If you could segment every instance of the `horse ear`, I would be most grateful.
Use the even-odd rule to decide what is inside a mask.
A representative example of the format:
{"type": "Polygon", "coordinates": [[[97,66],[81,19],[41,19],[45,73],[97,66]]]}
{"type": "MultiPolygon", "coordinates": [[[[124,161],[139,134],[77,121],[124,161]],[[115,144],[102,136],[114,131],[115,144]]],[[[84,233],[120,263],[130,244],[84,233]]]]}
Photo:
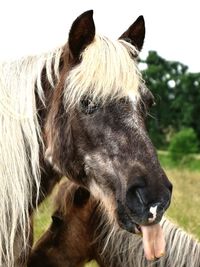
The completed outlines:
{"type": "Polygon", "coordinates": [[[77,187],[79,188],[75,191],[74,198],[74,203],[75,205],[80,207],[86,204],[88,201],[90,197],[90,193],[86,188],[82,187],[77,187]]]}
{"type": "Polygon", "coordinates": [[[129,27],[127,31],[123,33],[119,39],[123,39],[127,40],[131,43],[140,51],[141,51],[144,42],[145,34],[145,22],[143,16],[139,16],[135,22],[129,27]]]}
{"type": "Polygon", "coordinates": [[[93,18],[93,10],[89,10],[80,15],[73,23],[71,29],[69,33],[69,41],[68,39],[69,48],[74,58],[79,58],[80,55],[83,50],[94,40],[95,32],[95,26],[93,18]]]}

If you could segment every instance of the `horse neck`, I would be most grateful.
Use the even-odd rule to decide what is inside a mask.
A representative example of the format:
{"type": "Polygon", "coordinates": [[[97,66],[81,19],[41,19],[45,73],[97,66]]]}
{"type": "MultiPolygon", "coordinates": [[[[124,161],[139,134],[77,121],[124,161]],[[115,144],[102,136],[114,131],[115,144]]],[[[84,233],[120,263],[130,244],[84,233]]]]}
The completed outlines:
{"type": "MultiPolygon", "coordinates": [[[[137,236],[133,235],[122,229],[118,226],[116,222],[112,223],[109,222],[108,217],[106,213],[101,205],[97,206],[95,211],[90,222],[91,236],[92,243],[94,250],[93,258],[96,260],[100,267],[123,267],[142,266],[135,255],[137,255],[136,251],[140,246],[142,248],[141,238],[137,236]]],[[[142,249],[139,250],[142,251],[142,249]]]]}
{"type": "Polygon", "coordinates": [[[144,263],[145,261],[144,256],[140,257],[138,257],[139,255],[143,253],[143,249],[141,239],[140,237],[136,236],[126,232],[126,231],[119,229],[117,230],[111,230],[108,236],[110,235],[110,236],[107,240],[105,239],[103,244],[104,246],[103,248],[101,244],[101,250],[99,250],[100,260],[106,265],[104,266],[115,267],[122,267],[127,266],[125,267],[140,266],[145,266],[144,263]]]}

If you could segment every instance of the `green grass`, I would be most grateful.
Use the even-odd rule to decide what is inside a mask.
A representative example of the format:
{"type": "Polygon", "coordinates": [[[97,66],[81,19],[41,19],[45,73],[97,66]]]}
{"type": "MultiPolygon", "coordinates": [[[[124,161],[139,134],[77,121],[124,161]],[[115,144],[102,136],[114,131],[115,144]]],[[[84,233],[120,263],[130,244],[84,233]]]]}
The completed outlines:
{"type": "Polygon", "coordinates": [[[34,241],[37,241],[42,234],[47,228],[51,221],[51,215],[53,208],[52,199],[53,201],[52,197],[49,197],[42,203],[35,214],[34,221],[34,241]]]}
{"type": "Polygon", "coordinates": [[[94,261],[92,261],[88,263],[84,266],[87,267],[98,267],[99,265],[94,261]]]}
{"type": "MultiPolygon", "coordinates": [[[[194,236],[200,240],[200,214],[199,210],[200,200],[200,160],[198,157],[194,157],[190,163],[188,158],[185,164],[183,162],[178,164],[171,161],[167,152],[159,152],[159,157],[161,164],[164,168],[170,180],[173,184],[173,195],[171,204],[166,214],[170,218],[176,223],[178,224],[188,232],[192,233],[194,236]]],[[[49,198],[41,205],[36,215],[35,220],[35,229],[34,227],[35,235],[34,233],[36,241],[47,227],[51,220],[50,215],[52,211],[52,200],[53,199],[49,198]]],[[[92,262],[86,265],[88,267],[97,267],[96,262],[92,262]]]]}
{"type": "Polygon", "coordinates": [[[171,170],[166,170],[167,175],[173,184],[173,192],[172,201],[169,210],[167,211],[167,215],[174,220],[177,224],[181,225],[184,229],[194,235],[200,240],[200,215],[199,211],[200,197],[200,172],[194,171],[193,172],[186,170],[181,170],[173,169],[171,170]]]}
{"type": "Polygon", "coordinates": [[[158,153],[159,159],[166,172],[168,177],[173,184],[173,192],[171,205],[166,214],[174,221],[186,230],[196,236],[200,241],[200,214],[198,209],[200,201],[200,155],[191,155],[184,158],[179,162],[172,161],[167,151],[159,151],[158,153]]]}

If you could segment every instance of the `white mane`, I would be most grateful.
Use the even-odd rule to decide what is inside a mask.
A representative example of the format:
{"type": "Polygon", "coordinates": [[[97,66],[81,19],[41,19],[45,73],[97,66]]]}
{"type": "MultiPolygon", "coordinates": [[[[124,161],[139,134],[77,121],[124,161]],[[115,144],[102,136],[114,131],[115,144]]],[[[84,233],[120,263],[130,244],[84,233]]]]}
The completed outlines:
{"type": "Polygon", "coordinates": [[[109,224],[105,215],[104,215],[101,222],[101,226],[103,230],[99,237],[97,237],[97,242],[99,245],[99,252],[101,255],[101,259],[110,267],[123,266],[130,267],[134,266],[147,267],[200,267],[200,244],[190,235],[165,218],[161,222],[163,229],[165,237],[166,243],[166,255],[154,262],[150,262],[145,259],[143,245],[141,237],[137,235],[128,233],[128,232],[118,227],[109,224]]]}
{"type": "Polygon", "coordinates": [[[53,87],[52,68],[52,64],[54,64],[54,76],[58,74],[59,61],[61,54],[61,48],[51,53],[43,55],[39,57],[31,57],[14,62],[4,63],[0,64],[0,201],[0,266],[10,267],[14,266],[14,260],[20,255],[14,255],[17,253],[14,249],[15,243],[21,242],[22,246],[19,250],[21,252],[25,250],[27,238],[27,229],[29,217],[29,209],[32,204],[33,187],[38,195],[40,183],[39,154],[39,149],[42,148],[42,143],[40,127],[37,116],[35,95],[36,87],[39,98],[44,102],[44,96],[41,81],[41,73],[44,66],[46,66],[46,71],[49,81],[53,87]],[[19,236],[21,240],[16,240],[19,236]]]}
{"type": "Polygon", "coordinates": [[[127,96],[130,94],[137,96],[138,94],[138,89],[141,78],[136,62],[133,59],[133,54],[135,57],[138,53],[135,47],[123,40],[111,41],[105,37],[96,36],[94,41],[84,50],[81,56],[81,63],[77,65],[71,70],[66,78],[64,94],[64,103],[67,109],[68,108],[80,102],[83,96],[90,96],[94,101],[97,99],[104,103],[106,100],[119,99],[127,96]]]}

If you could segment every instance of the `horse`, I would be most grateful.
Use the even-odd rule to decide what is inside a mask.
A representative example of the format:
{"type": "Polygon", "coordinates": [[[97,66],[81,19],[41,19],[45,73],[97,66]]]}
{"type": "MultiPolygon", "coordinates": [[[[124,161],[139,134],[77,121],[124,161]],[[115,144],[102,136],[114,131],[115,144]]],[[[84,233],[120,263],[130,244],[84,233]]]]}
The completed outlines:
{"type": "Polygon", "coordinates": [[[85,187],[103,202],[108,211],[110,221],[116,221],[123,228],[133,232],[142,225],[147,225],[150,233],[153,225],[157,225],[170,203],[172,189],[172,185],[159,163],[155,149],[149,137],[145,126],[145,122],[148,112],[154,101],[153,95],[146,86],[138,69],[138,55],[143,45],[145,34],[145,23],[142,15],[115,41],[109,39],[96,33],[92,9],[80,15],[72,24],[69,34],[67,43],[51,52],[37,56],[33,56],[10,62],[2,62],[0,66],[0,125],[1,129],[0,150],[1,165],[0,170],[0,266],[10,267],[18,265],[23,253],[25,259],[30,245],[30,216],[37,205],[49,194],[56,183],[62,176],[66,176],[77,183],[85,187]]]}
{"type": "Polygon", "coordinates": [[[108,218],[107,212],[101,202],[93,197],[88,190],[69,181],[66,181],[60,184],[58,193],[55,199],[55,208],[52,217],[52,222],[49,228],[37,242],[29,260],[28,267],[65,267],[71,267],[84,266],[85,263],[93,259],[96,260],[100,267],[146,267],[150,266],[159,267],[200,267],[200,244],[191,236],[164,217],[161,222],[167,243],[166,254],[161,258],[150,262],[145,259],[143,249],[142,238],[138,235],[130,233],[120,228],[113,227],[108,218]]]}

